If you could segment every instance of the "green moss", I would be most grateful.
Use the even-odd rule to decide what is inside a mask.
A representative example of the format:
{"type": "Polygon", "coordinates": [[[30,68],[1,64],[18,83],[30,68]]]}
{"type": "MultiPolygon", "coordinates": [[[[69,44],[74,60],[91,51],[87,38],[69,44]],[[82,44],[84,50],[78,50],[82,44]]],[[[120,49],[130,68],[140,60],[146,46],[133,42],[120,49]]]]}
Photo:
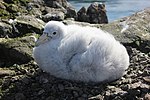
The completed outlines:
{"type": "Polygon", "coordinates": [[[25,4],[29,2],[31,2],[31,0],[9,0],[11,1],[7,0],[4,2],[11,4],[20,4],[18,3],[23,4],[25,4]]]}
{"type": "Polygon", "coordinates": [[[10,4],[7,8],[10,13],[15,13],[19,11],[18,6],[14,4],[10,4]]]}
{"type": "Polygon", "coordinates": [[[16,18],[17,15],[18,17],[18,12],[23,13],[27,13],[26,9],[23,9],[25,8],[21,6],[26,6],[27,4],[28,3],[32,1],[30,0],[12,0],[8,2],[3,2],[2,5],[7,8],[4,8],[6,9],[0,8],[0,16],[2,19],[13,18],[11,19],[16,18]]]}
{"type": "Polygon", "coordinates": [[[0,17],[9,16],[10,15],[9,12],[4,9],[1,9],[0,7],[0,17]]]}
{"type": "Polygon", "coordinates": [[[25,5],[30,2],[32,1],[30,0],[19,0],[20,2],[21,3],[25,5]]]}

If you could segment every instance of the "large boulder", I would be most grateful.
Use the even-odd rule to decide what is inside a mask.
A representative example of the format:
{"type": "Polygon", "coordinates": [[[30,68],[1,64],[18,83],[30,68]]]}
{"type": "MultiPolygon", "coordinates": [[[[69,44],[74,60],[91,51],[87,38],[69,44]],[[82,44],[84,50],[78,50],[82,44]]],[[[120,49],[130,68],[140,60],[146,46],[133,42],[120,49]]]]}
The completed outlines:
{"type": "Polygon", "coordinates": [[[51,20],[61,21],[64,20],[65,16],[63,12],[57,11],[59,12],[55,11],[54,12],[48,13],[42,17],[43,21],[47,22],[51,20]]]}
{"type": "Polygon", "coordinates": [[[33,33],[34,32],[40,34],[42,33],[42,30],[45,24],[46,23],[41,20],[33,16],[28,16],[30,15],[26,16],[20,16],[16,18],[16,25],[15,25],[18,30],[21,34],[29,33],[33,33]]]}
{"type": "Polygon", "coordinates": [[[22,36],[28,33],[33,33],[42,34],[42,31],[45,24],[46,23],[41,20],[33,16],[25,15],[27,16],[20,16],[13,20],[14,19],[4,20],[0,21],[0,37],[2,38],[7,37],[14,38],[20,36],[22,36]]]}
{"type": "Polygon", "coordinates": [[[77,18],[78,21],[84,22],[88,22],[89,20],[89,16],[87,16],[87,11],[85,7],[82,7],[77,13],[78,17],[77,18]]]}
{"type": "Polygon", "coordinates": [[[63,11],[66,16],[66,18],[76,18],[77,14],[75,8],[68,2],[66,1],[68,0],[44,0],[46,5],[53,8],[60,9],[62,10],[62,13],[63,11]]]}
{"type": "Polygon", "coordinates": [[[89,21],[90,23],[94,23],[98,24],[99,22],[99,24],[104,23],[108,23],[108,19],[106,13],[105,4],[99,4],[96,2],[92,4],[88,7],[87,12],[88,17],[89,15],[89,21]]]}
{"type": "Polygon", "coordinates": [[[32,51],[34,44],[34,38],[33,38],[29,36],[25,36],[27,37],[18,38],[10,39],[0,38],[0,52],[1,50],[0,57],[0,66],[2,67],[6,66],[10,66],[14,64],[21,64],[26,63],[33,59],[32,56],[32,51]]]}
{"type": "Polygon", "coordinates": [[[108,23],[108,19],[106,13],[105,4],[100,4],[96,2],[93,3],[89,6],[87,10],[85,9],[87,8],[83,7],[79,10],[77,14],[78,16],[77,20],[79,21],[92,23],[93,24],[97,24],[108,23]]]}

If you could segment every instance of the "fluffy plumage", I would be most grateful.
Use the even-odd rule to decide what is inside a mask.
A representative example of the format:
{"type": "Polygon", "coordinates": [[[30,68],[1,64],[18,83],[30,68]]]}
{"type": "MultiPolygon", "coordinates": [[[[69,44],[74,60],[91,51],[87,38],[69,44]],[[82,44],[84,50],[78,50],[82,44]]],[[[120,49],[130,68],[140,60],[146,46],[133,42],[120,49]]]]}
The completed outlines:
{"type": "Polygon", "coordinates": [[[95,82],[112,81],[121,77],[125,72],[129,65],[129,57],[126,50],[124,46],[122,45],[117,41],[115,39],[112,35],[99,29],[91,27],[83,27],[75,25],[64,25],[63,23],[55,21],[51,21],[46,24],[44,29],[43,34],[36,42],[36,46],[33,51],[34,58],[40,68],[54,76],[57,77],[65,79],[80,81],[85,82],[95,82]]]}

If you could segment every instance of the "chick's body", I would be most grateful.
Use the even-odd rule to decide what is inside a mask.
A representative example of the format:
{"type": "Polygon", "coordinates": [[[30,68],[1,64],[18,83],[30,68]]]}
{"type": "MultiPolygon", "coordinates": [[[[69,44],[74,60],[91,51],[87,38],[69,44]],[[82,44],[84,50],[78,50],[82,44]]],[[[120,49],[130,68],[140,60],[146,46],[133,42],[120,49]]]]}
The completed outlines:
{"type": "Polygon", "coordinates": [[[96,28],[88,27],[83,27],[75,25],[69,25],[64,27],[65,29],[64,33],[59,33],[61,34],[65,34],[59,38],[53,39],[34,48],[34,57],[40,68],[54,76],[65,79],[80,81],[87,82],[96,82],[111,81],[120,78],[125,72],[129,65],[129,57],[126,50],[124,46],[122,45],[117,41],[116,41],[114,37],[108,33],[96,28]]]}

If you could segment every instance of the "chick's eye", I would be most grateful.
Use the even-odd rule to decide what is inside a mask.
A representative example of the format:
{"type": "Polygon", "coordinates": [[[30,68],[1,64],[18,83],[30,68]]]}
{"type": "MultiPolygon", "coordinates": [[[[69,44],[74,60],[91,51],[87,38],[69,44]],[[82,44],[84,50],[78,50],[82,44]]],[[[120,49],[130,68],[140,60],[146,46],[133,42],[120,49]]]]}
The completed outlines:
{"type": "Polygon", "coordinates": [[[53,35],[56,35],[56,32],[53,32],[53,35]]]}

